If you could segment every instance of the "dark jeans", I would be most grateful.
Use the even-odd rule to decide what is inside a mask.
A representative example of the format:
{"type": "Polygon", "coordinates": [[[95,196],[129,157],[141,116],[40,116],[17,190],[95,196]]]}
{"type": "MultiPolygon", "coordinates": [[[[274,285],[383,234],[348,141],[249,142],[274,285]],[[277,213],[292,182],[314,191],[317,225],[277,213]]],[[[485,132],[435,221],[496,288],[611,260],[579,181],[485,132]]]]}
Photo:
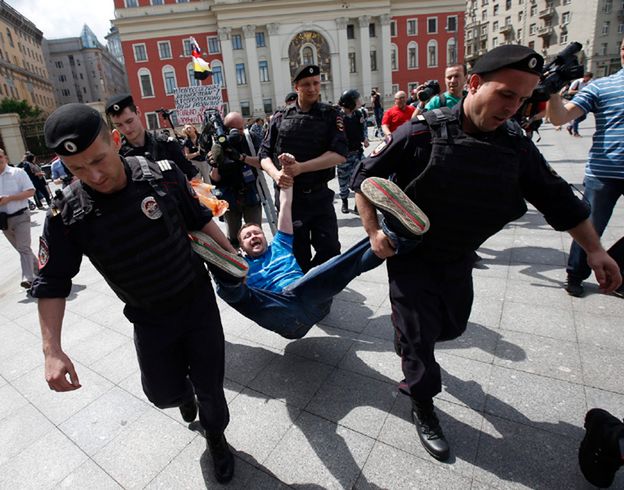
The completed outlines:
{"type": "Polygon", "coordinates": [[[242,314],[264,328],[274,331],[286,338],[301,338],[309,331],[311,327],[329,313],[333,297],[345,288],[349,282],[359,275],[380,265],[384,261],[373,254],[370,248],[369,238],[365,238],[345,252],[312,269],[302,277],[278,293],[257,288],[250,288],[244,283],[225,276],[212,269],[217,286],[217,294],[242,314]]]}
{"type": "MultiPolygon", "coordinates": [[[[591,177],[585,177],[584,186],[584,200],[590,204],[591,208],[590,220],[598,233],[601,237],[609,221],[615,206],[618,200],[624,193],[624,179],[610,179],[591,177]]],[[[568,263],[566,271],[569,276],[574,279],[583,280],[589,277],[591,273],[591,269],[587,263],[587,256],[584,250],[575,242],[573,242],[570,251],[568,263]]]]}
{"type": "Polygon", "coordinates": [[[229,424],[229,413],[223,390],[224,366],[224,336],[216,300],[210,281],[206,278],[186,304],[172,312],[164,313],[144,310],[128,306],[124,310],[124,314],[134,325],[134,337],[144,391],[148,399],[159,408],[175,407],[191,399],[196,393],[199,406],[199,417],[202,425],[208,434],[221,434],[229,424]]]}
{"type": "Polygon", "coordinates": [[[624,274],[624,237],[622,237],[613,245],[609,248],[608,252],[611,257],[616,261],[622,273],[624,274]]]}

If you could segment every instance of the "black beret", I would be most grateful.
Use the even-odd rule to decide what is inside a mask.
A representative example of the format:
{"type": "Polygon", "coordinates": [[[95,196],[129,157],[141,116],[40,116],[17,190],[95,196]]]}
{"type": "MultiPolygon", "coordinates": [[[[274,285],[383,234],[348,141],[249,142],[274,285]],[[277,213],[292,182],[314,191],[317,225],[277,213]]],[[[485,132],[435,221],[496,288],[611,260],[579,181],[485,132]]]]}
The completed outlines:
{"type": "Polygon", "coordinates": [[[511,44],[506,44],[495,48],[487,52],[476,61],[471,73],[482,74],[495,71],[504,68],[510,68],[535,74],[541,75],[543,67],[544,61],[543,57],[530,48],[524,46],[511,44]]]}
{"type": "Polygon", "coordinates": [[[295,92],[291,92],[287,94],[285,98],[285,103],[288,103],[297,99],[298,97],[297,93],[295,92]]]}
{"type": "Polygon", "coordinates": [[[117,114],[124,110],[124,108],[134,105],[134,101],[130,93],[124,93],[110,97],[106,102],[105,109],[106,114],[117,114]]]}
{"type": "Polygon", "coordinates": [[[305,78],[312,76],[320,75],[320,68],[316,65],[307,65],[300,68],[296,73],[293,79],[293,83],[305,78]]]}
{"type": "Polygon", "coordinates": [[[44,125],[44,134],[46,146],[51,150],[62,156],[70,156],[84,151],[91,145],[98,135],[103,125],[103,119],[97,110],[85,104],[75,103],[69,103],[55,110],[47,119],[44,125]]]}

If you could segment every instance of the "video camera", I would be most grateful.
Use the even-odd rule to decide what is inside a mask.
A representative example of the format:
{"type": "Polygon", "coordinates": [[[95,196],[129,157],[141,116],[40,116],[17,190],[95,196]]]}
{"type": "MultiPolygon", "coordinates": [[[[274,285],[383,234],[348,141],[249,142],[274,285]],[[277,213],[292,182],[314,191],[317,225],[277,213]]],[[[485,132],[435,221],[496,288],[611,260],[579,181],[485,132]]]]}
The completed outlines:
{"type": "Polygon", "coordinates": [[[423,89],[418,93],[417,97],[421,102],[425,102],[435,95],[439,94],[441,90],[440,83],[436,80],[429,80],[423,84],[423,89]]]}
{"type": "Polygon", "coordinates": [[[204,112],[204,125],[199,140],[200,147],[206,152],[212,151],[214,163],[217,168],[221,167],[224,162],[226,156],[231,160],[238,161],[241,156],[237,148],[238,144],[242,139],[242,133],[236,128],[227,129],[219,112],[214,109],[209,109],[204,112]]]}
{"type": "Polygon", "coordinates": [[[560,91],[569,81],[577,79],[583,76],[584,68],[579,63],[576,55],[582,49],[582,45],[577,42],[572,42],[556,55],[554,60],[544,67],[540,82],[534,90],[532,94],[531,99],[538,102],[547,101],[550,97],[550,95],[560,91]]]}

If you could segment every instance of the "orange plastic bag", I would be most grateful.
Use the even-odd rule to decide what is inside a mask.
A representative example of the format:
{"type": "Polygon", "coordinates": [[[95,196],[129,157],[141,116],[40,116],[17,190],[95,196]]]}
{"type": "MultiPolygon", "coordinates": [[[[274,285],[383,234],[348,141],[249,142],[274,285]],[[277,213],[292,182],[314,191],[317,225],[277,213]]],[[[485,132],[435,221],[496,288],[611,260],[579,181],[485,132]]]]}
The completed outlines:
{"type": "Polygon", "coordinates": [[[210,209],[214,217],[221,217],[228,209],[229,205],[227,201],[218,199],[213,195],[212,191],[216,186],[193,180],[192,179],[191,184],[198,198],[202,204],[210,209]]]}

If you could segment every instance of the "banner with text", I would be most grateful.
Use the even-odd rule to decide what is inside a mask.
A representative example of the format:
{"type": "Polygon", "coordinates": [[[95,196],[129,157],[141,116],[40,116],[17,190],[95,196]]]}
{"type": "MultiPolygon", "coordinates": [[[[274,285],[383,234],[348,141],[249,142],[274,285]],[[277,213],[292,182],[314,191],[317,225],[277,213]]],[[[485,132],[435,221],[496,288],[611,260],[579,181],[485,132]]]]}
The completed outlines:
{"type": "Polygon", "coordinates": [[[188,124],[199,124],[203,123],[203,116],[206,109],[214,109],[221,110],[223,104],[221,85],[201,85],[198,86],[178,88],[174,93],[177,120],[179,125],[188,124]]]}

